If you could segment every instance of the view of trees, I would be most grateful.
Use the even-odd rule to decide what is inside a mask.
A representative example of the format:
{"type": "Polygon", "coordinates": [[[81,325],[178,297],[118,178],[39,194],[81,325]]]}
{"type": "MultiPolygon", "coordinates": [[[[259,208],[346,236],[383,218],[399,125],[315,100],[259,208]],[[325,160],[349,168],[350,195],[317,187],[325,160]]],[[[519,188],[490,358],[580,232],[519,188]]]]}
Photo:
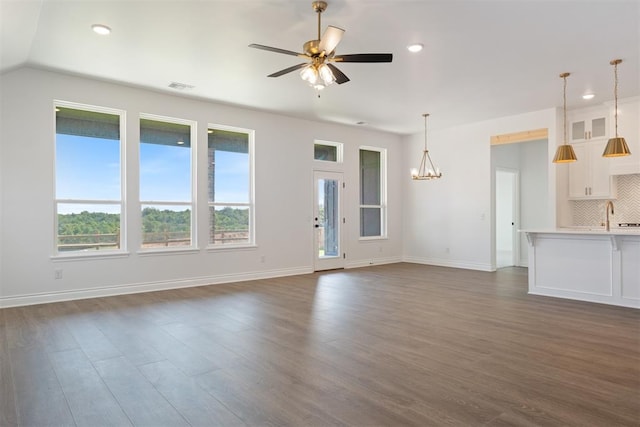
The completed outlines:
{"type": "MultiPolygon", "coordinates": [[[[76,245],[101,243],[105,244],[110,243],[117,244],[120,227],[120,215],[107,213],[84,211],[80,213],[66,214],[58,214],[58,234],[63,237],[59,239],[60,245],[76,245]]],[[[176,237],[186,237],[190,236],[191,218],[191,210],[187,208],[183,211],[161,210],[156,208],[148,207],[142,210],[142,227],[145,242],[162,241],[167,234],[176,237]]],[[[215,211],[215,232],[232,230],[239,231],[248,229],[248,209],[238,209],[230,207],[215,211]]]]}

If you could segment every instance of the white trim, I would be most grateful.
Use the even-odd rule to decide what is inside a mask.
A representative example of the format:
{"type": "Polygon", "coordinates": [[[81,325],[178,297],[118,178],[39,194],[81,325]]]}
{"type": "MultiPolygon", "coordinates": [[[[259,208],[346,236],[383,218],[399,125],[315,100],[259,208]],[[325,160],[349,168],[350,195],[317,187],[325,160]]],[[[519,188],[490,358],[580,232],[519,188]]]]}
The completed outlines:
{"type": "Polygon", "coordinates": [[[405,256],[402,261],[404,262],[438,266],[456,268],[491,272],[496,270],[490,265],[492,264],[482,263],[470,262],[446,260],[444,259],[430,258],[409,257],[405,256]]]}
{"type": "MultiPolygon", "coordinates": [[[[119,247],[118,251],[127,251],[127,236],[128,230],[127,226],[126,205],[126,187],[127,183],[126,178],[126,139],[127,111],[120,109],[66,101],[53,99],[53,156],[52,160],[53,166],[52,188],[53,200],[53,229],[54,233],[53,238],[53,252],[52,259],[62,258],[77,258],[75,256],[62,255],[58,250],[58,204],[93,204],[120,205],[119,247]],[[57,199],[56,157],[57,151],[57,110],[58,107],[116,115],[119,117],[119,125],[120,183],[120,201],[109,200],[57,199]]],[[[78,259],[90,256],[76,252],[78,259]]],[[[112,255],[107,255],[107,257],[118,256],[122,256],[123,252],[119,252],[112,255]]]]}
{"type": "MultiPolygon", "coordinates": [[[[207,123],[207,138],[206,142],[207,152],[205,157],[208,159],[208,152],[209,148],[208,141],[209,129],[227,131],[246,134],[247,135],[249,163],[249,203],[243,203],[234,202],[228,203],[209,200],[209,190],[207,181],[207,195],[206,199],[207,209],[207,236],[210,232],[209,219],[209,208],[217,206],[246,206],[249,210],[249,242],[244,245],[234,245],[236,248],[241,247],[245,247],[249,248],[257,246],[256,237],[256,217],[255,194],[255,130],[247,128],[218,124],[207,123]]],[[[207,238],[207,249],[219,249],[219,245],[214,244],[210,242],[210,238],[207,238]]],[[[209,173],[209,166],[207,163],[207,177],[209,173]]]]}
{"type": "Polygon", "coordinates": [[[361,166],[360,161],[360,153],[362,150],[378,152],[380,153],[380,205],[361,205],[360,194],[358,196],[358,204],[359,218],[361,217],[360,213],[362,208],[376,209],[380,209],[381,223],[381,233],[377,236],[361,236],[361,223],[358,224],[358,235],[360,239],[374,238],[377,239],[383,239],[388,237],[388,220],[387,215],[388,211],[387,200],[387,193],[388,179],[387,172],[388,152],[386,148],[367,146],[363,145],[358,147],[358,188],[360,189],[361,184],[360,180],[361,176],[360,171],[361,166]]]}
{"type": "Polygon", "coordinates": [[[92,259],[90,260],[103,259],[124,258],[129,257],[130,253],[124,250],[105,250],[103,251],[89,251],[85,252],[75,251],[64,252],[50,257],[53,262],[61,262],[83,260],[92,259]]]}
{"type": "Polygon", "coordinates": [[[350,260],[345,263],[345,268],[349,269],[352,268],[357,268],[366,267],[374,265],[391,264],[403,262],[402,257],[396,257],[375,258],[364,260],[350,260]]]}
{"type": "Polygon", "coordinates": [[[0,308],[4,308],[65,301],[101,297],[157,291],[238,282],[306,274],[312,273],[312,266],[234,274],[230,274],[183,279],[130,284],[124,285],[110,285],[87,289],[30,294],[0,298],[0,308]]]}
{"type": "MultiPolygon", "coordinates": [[[[142,200],[140,194],[142,191],[141,184],[141,175],[142,165],[141,148],[143,143],[139,133],[138,142],[138,161],[137,168],[139,184],[138,204],[139,208],[138,213],[142,226],[142,212],[145,206],[150,207],[155,205],[162,206],[187,206],[190,210],[190,244],[185,250],[190,250],[197,251],[198,245],[197,235],[198,225],[196,212],[197,212],[197,130],[198,121],[166,116],[140,112],[138,118],[138,129],[140,130],[142,120],[148,120],[189,126],[190,140],[189,148],[190,152],[189,160],[190,162],[190,200],[186,201],[158,201],[142,200]]],[[[141,239],[139,243],[141,247],[138,250],[138,254],[144,253],[177,252],[184,252],[184,250],[178,251],[174,249],[163,249],[155,248],[152,250],[147,250],[143,247],[144,243],[142,228],[138,231],[141,239]]]]}
{"type": "Polygon", "coordinates": [[[336,142],[330,141],[325,140],[315,139],[313,143],[314,153],[313,158],[314,162],[320,162],[320,164],[334,165],[340,165],[344,163],[344,144],[340,142],[336,142]],[[336,160],[334,161],[315,159],[315,146],[318,145],[331,146],[336,148],[336,160]]]}

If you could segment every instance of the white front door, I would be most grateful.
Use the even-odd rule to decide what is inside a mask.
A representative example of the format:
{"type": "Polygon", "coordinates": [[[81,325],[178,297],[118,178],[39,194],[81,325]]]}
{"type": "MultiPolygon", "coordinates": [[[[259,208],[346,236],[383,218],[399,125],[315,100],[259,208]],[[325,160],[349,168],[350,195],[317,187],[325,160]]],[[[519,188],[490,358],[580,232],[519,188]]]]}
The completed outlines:
{"type": "Polygon", "coordinates": [[[335,172],[314,171],[314,215],[313,219],[314,235],[314,271],[344,268],[344,257],[342,249],[342,228],[343,220],[341,195],[343,186],[343,173],[335,172]]]}

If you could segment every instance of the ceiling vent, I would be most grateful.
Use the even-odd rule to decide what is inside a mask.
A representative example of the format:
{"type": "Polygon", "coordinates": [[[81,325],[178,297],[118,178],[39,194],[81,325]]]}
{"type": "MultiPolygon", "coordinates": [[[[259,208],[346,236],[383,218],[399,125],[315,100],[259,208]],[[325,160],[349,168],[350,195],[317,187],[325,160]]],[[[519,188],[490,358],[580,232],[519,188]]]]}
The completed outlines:
{"type": "Polygon", "coordinates": [[[194,87],[195,86],[186,84],[182,83],[176,82],[172,82],[167,86],[173,89],[182,90],[193,89],[194,87]]]}

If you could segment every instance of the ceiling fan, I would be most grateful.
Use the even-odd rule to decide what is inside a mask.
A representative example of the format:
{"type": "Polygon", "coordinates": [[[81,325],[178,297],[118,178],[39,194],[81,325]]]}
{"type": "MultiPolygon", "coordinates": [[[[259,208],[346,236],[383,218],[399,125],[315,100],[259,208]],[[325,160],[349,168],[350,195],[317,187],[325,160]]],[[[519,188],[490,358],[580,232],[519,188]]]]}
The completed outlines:
{"type": "Polygon", "coordinates": [[[351,80],[332,63],[348,62],[369,63],[392,62],[392,53],[372,53],[336,55],[335,48],[341,40],[345,30],[332,26],[328,26],[321,38],[321,14],[327,9],[327,1],[313,1],[312,6],[318,17],[318,24],[317,39],[308,41],[303,46],[303,53],[257,44],[250,44],[248,47],[299,57],[308,61],[284,69],[269,75],[268,77],[278,77],[301,68],[300,77],[318,91],[335,82],[340,85],[351,80]]]}

